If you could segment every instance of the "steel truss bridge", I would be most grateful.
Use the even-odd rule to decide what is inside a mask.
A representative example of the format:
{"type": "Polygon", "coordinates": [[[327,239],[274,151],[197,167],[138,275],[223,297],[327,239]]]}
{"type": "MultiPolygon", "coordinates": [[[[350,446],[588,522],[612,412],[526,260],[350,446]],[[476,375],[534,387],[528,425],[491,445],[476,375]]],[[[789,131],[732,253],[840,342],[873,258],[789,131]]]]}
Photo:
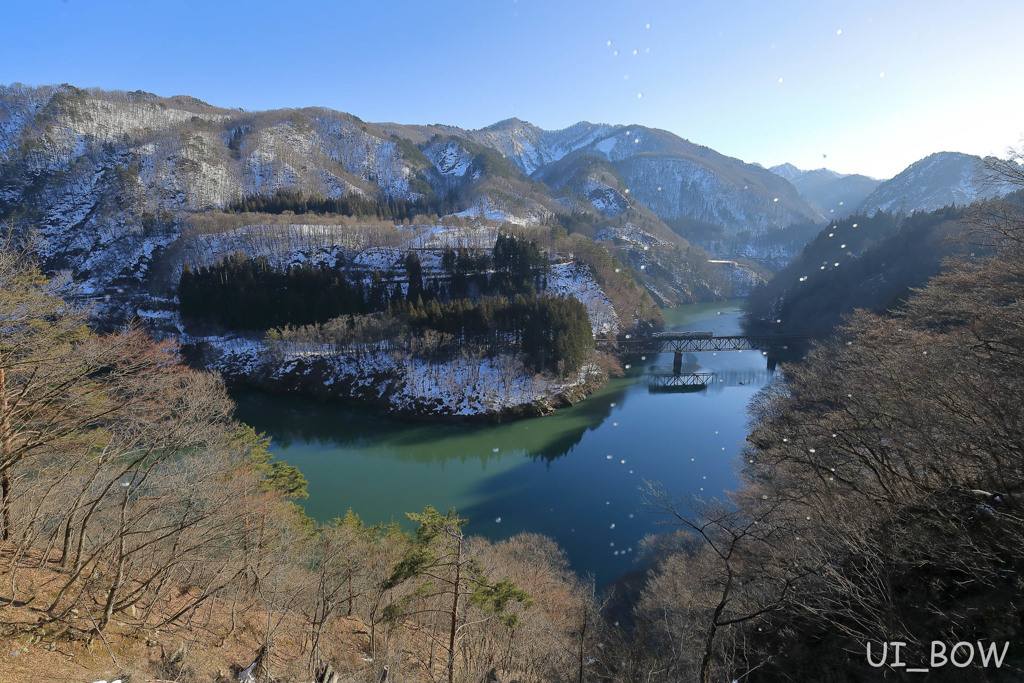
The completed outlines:
{"type": "Polygon", "coordinates": [[[683,353],[713,351],[760,351],[766,358],[767,372],[774,371],[781,353],[806,342],[806,337],[791,335],[732,335],[716,336],[712,331],[692,331],[694,332],[661,333],[643,338],[622,340],[618,341],[619,349],[637,353],[673,353],[673,372],[648,372],[648,388],[653,392],[677,392],[698,391],[710,387],[742,385],[755,378],[740,378],[735,372],[717,373],[702,372],[690,373],[682,372],[683,353]]]}
{"type": "Polygon", "coordinates": [[[768,369],[775,369],[780,353],[806,341],[806,337],[791,335],[736,335],[716,336],[710,331],[696,331],[698,332],[660,333],[644,338],[619,340],[619,349],[637,353],[674,353],[673,374],[679,375],[681,371],[683,353],[709,351],[760,351],[766,356],[768,369]]]}

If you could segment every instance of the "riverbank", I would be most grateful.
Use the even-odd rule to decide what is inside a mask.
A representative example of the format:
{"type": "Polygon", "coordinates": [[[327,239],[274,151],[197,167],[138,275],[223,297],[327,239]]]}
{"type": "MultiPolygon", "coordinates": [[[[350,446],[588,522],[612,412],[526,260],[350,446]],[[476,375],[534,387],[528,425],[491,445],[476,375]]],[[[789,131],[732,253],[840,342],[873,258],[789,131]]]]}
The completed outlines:
{"type": "Polygon", "coordinates": [[[615,372],[619,364],[611,357],[596,357],[567,378],[535,374],[527,370],[519,358],[509,353],[478,357],[462,356],[441,360],[427,360],[392,351],[381,350],[355,354],[339,354],[305,346],[298,350],[287,345],[242,339],[208,338],[193,346],[201,364],[220,373],[230,385],[278,395],[306,395],[322,401],[341,401],[372,406],[393,417],[415,420],[474,421],[492,423],[548,415],[561,408],[574,405],[606,384],[609,374],[615,372]]]}

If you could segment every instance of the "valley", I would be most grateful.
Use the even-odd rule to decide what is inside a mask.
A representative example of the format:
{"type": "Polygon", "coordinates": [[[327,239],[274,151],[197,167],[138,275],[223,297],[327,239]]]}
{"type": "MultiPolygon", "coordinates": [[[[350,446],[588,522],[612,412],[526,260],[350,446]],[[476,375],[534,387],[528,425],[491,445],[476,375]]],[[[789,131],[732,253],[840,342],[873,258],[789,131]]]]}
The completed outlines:
{"type": "Polygon", "coordinates": [[[864,680],[861,642],[894,632],[922,642],[932,631],[981,638],[1020,633],[1013,621],[1020,597],[1020,291],[1022,210],[1020,163],[951,152],[932,153],[888,180],[782,164],[765,169],[651,126],[580,122],[552,131],[513,117],[482,128],[371,122],[323,107],[258,111],[213,106],[188,95],[13,84],[0,87],[0,439],[0,675],[36,676],[34,661],[61,676],[196,681],[601,681],[746,679],[864,680]],[[633,345],[663,333],[798,335],[802,347],[779,366],[756,350],[679,354],[674,371],[704,378],[683,392],[656,385],[674,359],[633,345]]]}

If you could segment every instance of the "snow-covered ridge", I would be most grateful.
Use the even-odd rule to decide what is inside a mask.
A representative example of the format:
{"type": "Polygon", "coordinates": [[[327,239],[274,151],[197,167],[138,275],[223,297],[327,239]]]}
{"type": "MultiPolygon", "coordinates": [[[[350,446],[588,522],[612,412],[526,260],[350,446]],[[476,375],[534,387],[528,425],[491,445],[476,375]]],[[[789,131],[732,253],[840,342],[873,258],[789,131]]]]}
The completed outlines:
{"type": "Polygon", "coordinates": [[[8,193],[13,200],[20,196],[21,186],[42,177],[56,182],[93,172],[117,172],[123,179],[131,175],[139,184],[139,205],[134,209],[155,212],[199,211],[222,206],[240,197],[291,188],[332,197],[367,193],[363,186],[377,188],[388,199],[413,199],[408,183],[415,173],[394,141],[354,124],[341,115],[306,116],[285,112],[231,114],[179,104],[174,100],[48,88],[8,88],[0,89],[0,153],[15,163],[8,193]]]}
{"type": "Polygon", "coordinates": [[[348,121],[335,116],[319,116],[314,119],[318,135],[317,139],[327,157],[341,164],[345,170],[356,175],[366,181],[378,185],[388,199],[405,199],[414,198],[409,190],[409,180],[414,175],[394,141],[373,135],[348,121]]]}
{"type": "Polygon", "coordinates": [[[540,167],[562,159],[566,155],[587,145],[605,135],[616,127],[610,125],[581,122],[560,130],[547,131],[517,119],[510,119],[476,131],[470,131],[466,133],[472,140],[495,149],[522,170],[525,174],[530,175],[540,167]]]}
{"type": "MultiPolygon", "coordinates": [[[[538,165],[532,175],[556,187],[569,181],[578,170],[592,163],[592,156],[607,162],[606,169],[613,169],[625,184],[630,196],[664,219],[685,217],[722,226],[728,232],[752,231],[757,233],[797,223],[824,219],[820,210],[809,202],[787,181],[761,167],[722,155],[708,148],[691,143],[665,131],[636,126],[591,126],[588,136],[576,139],[579,146],[564,155],[563,162],[538,165]]],[[[504,130],[509,137],[497,149],[507,156],[519,152],[509,149],[517,131],[523,139],[539,140],[542,132],[520,122],[517,126],[496,126],[491,128],[504,130]]],[[[598,196],[595,208],[609,216],[608,197],[598,196]]],[[[595,190],[574,180],[574,191],[586,197],[595,190]]],[[[593,178],[599,182],[607,182],[605,178],[593,178]]]]}
{"type": "Polygon", "coordinates": [[[848,174],[842,174],[824,167],[812,170],[802,170],[789,163],[786,163],[771,167],[767,169],[793,183],[810,174],[829,177],[835,179],[846,177],[848,174]]]}
{"type": "Polygon", "coordinates": [[[860,211],[871,214],[878,210],[894,212],[931,211],[953,204],[963,206],[982,199],[987,199],[1003,195],[1016,189],[1007,183],[992,180],[986,170],[984,158],[953,152],[940,152],[929,156],[913,164],[892,179],[879,185],[861,204],[860,211]]]}

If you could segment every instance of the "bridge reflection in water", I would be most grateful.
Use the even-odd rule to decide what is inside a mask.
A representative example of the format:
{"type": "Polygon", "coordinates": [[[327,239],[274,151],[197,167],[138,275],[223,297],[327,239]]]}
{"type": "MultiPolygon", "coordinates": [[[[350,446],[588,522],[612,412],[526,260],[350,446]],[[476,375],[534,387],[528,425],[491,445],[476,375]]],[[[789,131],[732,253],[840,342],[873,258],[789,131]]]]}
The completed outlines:
{"type": "Polygon", "coordinates": [[[651,337],[628,341],[620,345],[649,353],[673,353],[673,365],[671,373],[653,370],[648,373],[648,387],[651,392],[689,392],[767,382],[773,376],[780,354],[805,341],[803,337],[789,336],[744,335],[716,336],[711,330],[655,334],[651,337]],[[760,351],[766,360],[766,371],[748,370],[717,372],[683,372],[683,354],[688,352],[741,350],[760,351]]]}
{"type": "Polygon", "coordinates": [[[651,393],[683,393],[707,390],[711,393],[730,387],[767,384],[775,375],[777,371],[768,369],[743,369],[711,372],[675,373],[654,371],[647,373],[648,389],[651,393]]]}
{"type": "Polygon", "coordinates": [[[717,336],[711,331],[693,331],[689,332],[656,333],[650,337],[628,340],[620,340],[618,344],[619,348],[636,352],[657,353],[674,353],[673,374],[681,374],[682,354],[688,352],[711,351],[761,351],[766,358],[768,369],[774,370],[781,354],[807,342],[806,337],[787,335],[739,335],[717,336]]]}
{"type": "Polygon", "coordinates": [[[684,392],[700,391],[707,388],[708,384],[714,381],[714,373],[699,372],[693,373],[677,373],[655,372],[648,372],[648,388],[651,393],[684,392]]]}

